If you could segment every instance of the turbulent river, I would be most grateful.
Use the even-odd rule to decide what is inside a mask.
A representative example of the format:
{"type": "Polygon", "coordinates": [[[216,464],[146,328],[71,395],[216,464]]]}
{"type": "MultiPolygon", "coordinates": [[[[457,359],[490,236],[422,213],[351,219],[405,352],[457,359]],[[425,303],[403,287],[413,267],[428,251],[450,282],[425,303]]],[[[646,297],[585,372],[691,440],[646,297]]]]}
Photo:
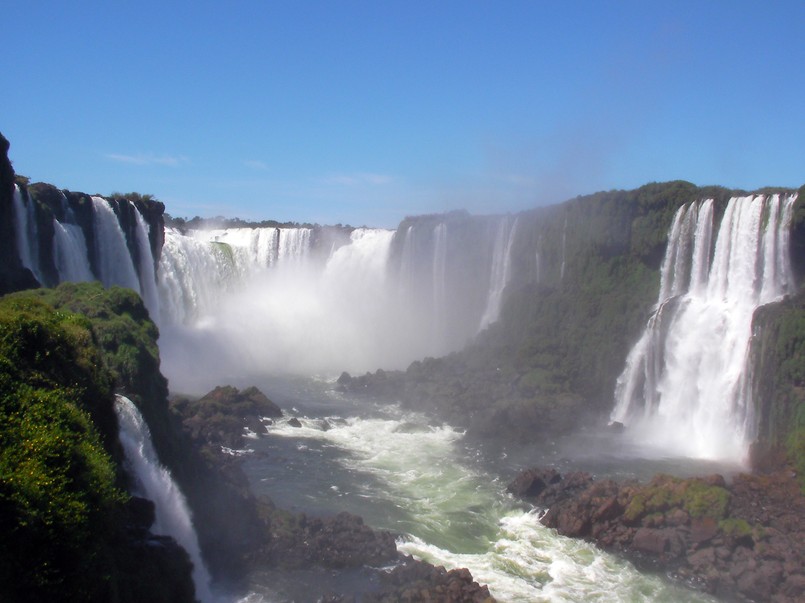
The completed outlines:
{"type": "MultiPolygon", "coordinates": [[[[396,406],[351,398],[334,391],[330,382],[300,380],[261,385],[285,410],[287,416],[268,428],[268,435],[248,439],[245,468],[256,493],[269,495],[280,507],[319,516],[344,511],[360,514],[368,525],[397,533],[399,550],[448,569],[467,567],[479,583],[487,584],[498,601],[713,601],[709,597],[677,586],[660,576],[641,573],[629,563],[578,540],[562,537],[539,523],[539,512],[506,494],[505,478],[531,463],[550,462],[566,471],[576,467],[594,471],[598,475],[645,476],[663,468],[685,474],[714,468],[662,460],[629,460],[630,452],[601,436],[596,443],[599,453],[585,458],[586,445],[578,440],[546,443],[542,446],[516,450],[487,449],[466,441],[463,433],[396,406]],[[288,419],[298,417],[302,427],[290,426],[288,419]]],[[[311,601],[327,591],[353,593],[373,587],[366,571],[335,572],[330,570],[272,571],[253,574],[247,603],[311,601]]]]}

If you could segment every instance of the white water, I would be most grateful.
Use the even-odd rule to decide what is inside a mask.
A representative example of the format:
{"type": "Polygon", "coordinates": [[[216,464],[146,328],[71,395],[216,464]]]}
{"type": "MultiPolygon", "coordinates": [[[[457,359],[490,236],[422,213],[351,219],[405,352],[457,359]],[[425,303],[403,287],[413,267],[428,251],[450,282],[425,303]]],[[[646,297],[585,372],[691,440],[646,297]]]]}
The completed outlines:
{"type": "Polygon", "coordinates": [[[132,289],[140,294],[140,284],[124,235],[113,209],[107,201],[100,197],[92,197],[94,216],[95,251],[98,262],[99,278],[106,288],[116,285],[132,289]]]}
{"type": "Polygon", "coordinates": [[[191,515],[184,496],[166,468],[161,465],[152,444],[149,429],[135,405],[127,397],[117,395],[115,407],[120,427],[120,440],[125,452],[127,464],[136,480],[135,493],[154,502],[156,519],[151,529],[154,533],[173,537],[187,552],[193,564],[193,579],[197,597],[204,603],[212,601],[210,589],[210,577],[202,559],[199,544],[192,522],[191,515]]]}
{"type": "Polygon", "coordinates": [[[443,349],[443,344],[440,331],[444,328],[447,309],[447,301],[446,280],[448,271],[447,246],[448,231],[447,224],[442,222],[434,228],[433,237],[434,241],[433,264],[433,307],[431,332],[434,336],[433,347],[434,352],[440,355],[450,350],[443,349]]]}
{"type": "MultiPolygon", "coordinates": [[[[253,480],[269,479],[264,486],[269,494],[291,479],[301,499],[326,506],[356,509],[374,526],[403,534],[397,545],[401,551],[449,569],[467,567],[477,582],[489,585],[491,594],[502,602],[595,601],[709,601],[708,597],[673,586],[658,577],[641,574],[633,566],[585,542],[562,537],[539,523],[537,513],[522,506],[504,493],[506,488],[470,458],[462,444],[463,435],[448,427],[430,426],[422,415],[388,409],[384,416],[329,418],[326,431],[322,419],[300,417],[302,428],[295,428],[282,421],[269,428],[269,437],[249,444],[257,448],[276,437],[290,444],[282,449],[288,474],[266,476],[259,459],[246,466],[253,480]],[[326,457],[332,463],[325,468],[320,467],[326,457]]],[[[330,403],[339,406],[338,398],[330,403]]]]}
{"type": "Polygon", "coordinates": [[[141,295],[152,319],[159,324],[161,320],[154,259],[151,249],[149,238],[149,227],[139,210],[135,206],[134,211],[136,222],[136,231],[139,272],[138,278],[141,295]]]}
{"type": "Polygon", "coordinates": [[[281,249],[274,264],[268,267],[239,263],[243,248],[225,247],[219,241],[203,243],[169,230],[161,264],[162,311],[189,318],[187,324],[163,329],[162,354],[165,369],[173,385],[183,391],[207,391],[224,374],[231,377],[276,372],[314,373],[368,370],[390,364],[399,365],[408,336],[403,325],[392,319],[399,305],[386,286],[386,264],[393,231],[370,229],[354,229],[349,243],[336,249],[324,263],[306,259],[305,234],[281,235],[290,243],[281,249]],[[186,309],[193,303],[192,315],[186,309]]]}
{"type": "Polygon", "coordinates": [[[54,218],[53,223],[54,230],[53,251],[55,264],[59,275],[60,282],[68,281],[77,282],[90,281],[94,279],[88,260],[86,241],[80,226],[68,223],[61,223],[54,218]]]}
{"type": "MultiPolygon", "coordinates": [[[[469,319],[464,298],[469,287],[479,289],[488,283],[465,268],[464,282],[457,282],[453,266],[463,251],[453,247],[451,225],[440,223],[421,228],[417,237],[412,227],[404,231],[399,271],[389,270],[389,260],[394,231],[357,228],[327,255],[320,247],[314,249],[311,229],[236,229],[182,233],[167,228],[159,270],[160,307],[163,315],[161,348],[164,368],[175,389],[203,393],[221,373],[233,378],[277,372],[337,375],[343,370],[360,373],[381,368],[403,368],[415,359],[450,352],[475,334],[485,301],[491,300],[488,318],[498,311],[503,287],[508,275],[507,256],[511,233],[508,227],[499,256],[500,269],[491,298],[486,289],[478,296],[476,314],[469,319]]],[[[481,261],[483,253],[476,253],[472,261],[481,261]]]]}
{"type": "MultiPolygon", "coordinates": [[[[489,292],[484,313],[481,319],[478,330],[482,330],[497,320],[500,313],[504,290],[511,277],[511,250],[517,232],[518,217],[511,224],[508,216],[499,222],[493,250],[489,292]]],[[[537,270],[539,270],[539,257],[537,251],[537,270]]]]}
{"type": "Polygon", "coordinates": [[[754,435],[755,421],[750,393],[748,357],[752,317],[755,309],[794,291],[789,258],[789,227],[795,195],[784,197],[773,195],[731,198],[716,234],[713,221],[714,205],[710,199],[680,208],[674,219],[662,268],[658,304],[640,340],[630,353],[616,389],[616,403],[611,419],[629,425],[629,434],[646,445],[673,455],[744,462],[754,435]]]}
{"type": "Polygon", "coordinates": [[[13,198],[13,202],[15,222],[15,229],[17,248],[22,265],[30,270],[40,283],[43,279],[40,272],[37,231],[32,205],[24,202],[19,188],[15,183],[13,198]]]}

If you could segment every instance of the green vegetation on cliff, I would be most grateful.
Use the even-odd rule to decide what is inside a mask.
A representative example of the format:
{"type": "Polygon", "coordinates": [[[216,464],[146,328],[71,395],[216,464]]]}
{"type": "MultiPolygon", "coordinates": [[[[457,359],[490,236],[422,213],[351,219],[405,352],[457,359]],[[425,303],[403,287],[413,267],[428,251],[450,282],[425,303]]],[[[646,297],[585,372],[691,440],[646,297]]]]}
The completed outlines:
{"type": "Polygon", "coordinates": [[[805,291],[791,298],[760,308],[754,317],[753,326],[755,335],[752,344],[755,375],[753,396],[758,416],[758,444],[754,452],[756,464],[762,466],[778,464],[786,456],[794,463],[805,491],[805,291]]]}
{"type": "Polygon", "coordinates": [[[108,551],[125,496],[115,485],[115,468],[90,417],[98,409],[98,399],[111,396],[110,382],[100,367],[100,359],[91,344],[92,337],[84,318],[58,313],[35,299],[5,299],[0,306],[0,517],[5,544],[0,551],[0,590],[19,600],[48,600],[54,597],[77,600],[95,600],[108,586],[103,579],[110,575],[108,551]]]}
{"type": "Polygon", "coordinates": [[[193,591],[187,555],[173,543],[162,541],[160,547],[148,546],[148,513],[136,512],[123,488],[126,479],[119,466],[122,454],[117,438],[113,388],[132,365],[123,331],[131,326],[125,313],[117,314],[132,293],[117,289],[105,290],[97,284],[69,285],[51,292],[40,291],[14,294],[0,299],[0,534],[0,598],[4,601],[84,601],[193,600],[193,591]],[[85,309],[86,315],[55,309],[41,298],[68,298],[85,309]]]}

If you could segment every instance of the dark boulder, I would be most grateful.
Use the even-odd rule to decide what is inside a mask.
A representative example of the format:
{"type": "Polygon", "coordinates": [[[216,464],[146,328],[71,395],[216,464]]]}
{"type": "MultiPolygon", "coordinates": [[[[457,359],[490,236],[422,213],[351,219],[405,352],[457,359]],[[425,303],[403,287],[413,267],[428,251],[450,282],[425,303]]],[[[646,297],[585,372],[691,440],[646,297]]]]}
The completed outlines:
{"type": "Polygon", "coordinates": [[[381,592],[367,594],[362,601],[366,603],[406,603],[423,602],[456,603],[494,603],[495,599],[490,594],[488,588],[475,582],[467,569],[456,569],[448,571],[441,567],[436,567],[409,557],[404,557],[403,561],[389,572],[385,573],[381,576],[381,592]]]}
{"type": "Polygon", "coordinates": [[[538,496],[548,487],[561,481],[561,475],[554,469],[527,469],[520,473],[507,487],[507,491],[516,496],[523,497],[534,497],[538,496]]]}
{"type": "Polygon", "coordinates": [[[177,397],[171,400],[171,409],[180,416],[185,430],[193,439],[213,448],[223,446],[230,448],[239,448],[242,444],[246,428],[257,434],[265,432],[262,421],[266,417],[273,418],[282,416],[282,411],[256,387],[250,387],[240,391],[231,385],[216,388],[196,401],[185,397],[177,397]]]}

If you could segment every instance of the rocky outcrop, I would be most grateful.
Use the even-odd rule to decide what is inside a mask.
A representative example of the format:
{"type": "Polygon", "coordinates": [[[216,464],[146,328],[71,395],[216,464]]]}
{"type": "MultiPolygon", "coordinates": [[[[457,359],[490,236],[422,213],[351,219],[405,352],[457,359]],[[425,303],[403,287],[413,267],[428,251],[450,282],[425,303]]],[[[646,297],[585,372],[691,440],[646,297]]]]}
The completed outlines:
{"type": "Polygon", "coordinates": [[[573,473],[559,479],[553,470],[532,469],[519,475],[510,486],[511,491],[521,494],[535,505],[547,509],[541,521],[564,535],[591,540],[603,548],[623,554],[640,566],[665,573],[693,587],[730,599],[789,602],[800,601],[805,594],[805,499],[791,470],[765,475],[737,475],[729,485],[720,475],[683,479],[659,474],[649,484],[621,483],[610,480],[595,481],[586,473],[573,473]]]}
{"type": "Polygon", "coordinates": [[[303,514],[291,515],[273,507],[272,504],[263,514],[267,524],[270,540],[259,552],[255,558],[259,565],[267,562],[272,565],[294,569],[317,565],[330,568],[354,568],[366,565],[381,566],[396,560],[398,556],[394,535],[388,532],[374,530],[364,524],[359,516],[344,512],[325,518],[314,518],[303,514]]]}
{"type": "Polygon", "coordinates": [[[204,445],[233,448],[241,448],[247,429],[255,434],[265,433],[264,420],[283,416],[281,409],[255,387],[250,387],[241,391],[231,386],[220,386],[196,400],[183,396],[173,397],[170,401],[171,410],[180,415],[184,429],[192,439],[204,445]]]}
{"type": "Polygon", "coordinates": [[[402,562],[388,572],[381,574],[381,592],[367,594],[363,599],[364,603],[494,603],[495,599],[490,594],[488,588],[475,582],[467,569],[456,569],[448,571],[441,567],[436,567],[406,556],[402,562]]]}

